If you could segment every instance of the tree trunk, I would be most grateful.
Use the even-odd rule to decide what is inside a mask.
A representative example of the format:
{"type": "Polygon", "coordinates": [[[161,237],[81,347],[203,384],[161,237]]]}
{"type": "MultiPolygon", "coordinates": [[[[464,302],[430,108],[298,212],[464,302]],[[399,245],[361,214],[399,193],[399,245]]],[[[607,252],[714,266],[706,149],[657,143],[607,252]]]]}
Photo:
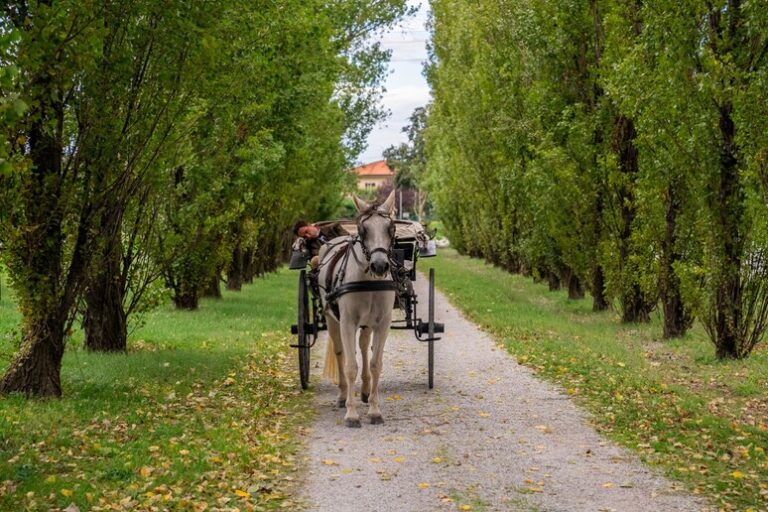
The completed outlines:
{"type": "Polygon", "coordinates": [[[124,352],[127,348],[127,316],[124,310],[122,299],[117,287],[113,285],[109,285],[88,291],[85,295],[87,309],[84,319],[84,326],[86,334],[85,346],[89,351],[108,352],[124,352]]]}
{"type": "Polygon", "coordinates": [[[555,291],[560,290],[561,286],[561,281],[559,276],[555,272],[550,269],[547,272],[546,278],[548,283],[549,291],[555,291]]]}
{"type": "MultiPolygon", "coordinates": [[[[591,291],[593,299],[593,311],[595,312],[608,310],[609,304],[606,297],[605,284],[605,276],[603,268],[600,262],[600,258],[598,248],[603,236],[603,214],[605,203],[604,195],[602,191],[598,190],[595,201],[595,207],[593,219],[593,261],[591,291]]],[[[603,139],[600,130],[595,130],[595,145],[602,143],[603,139]]],[[[595,160],[595,168],[599,164],[595,160]]]]}
{"type": "MultiPolygon", "coordinates": [[[[663,329],[663,338],[669,338],[682,337],[692,325],[693,317],[686,308],[679,293],[679,289],[675,293],[671,293],[666,296],[662,296],[662,301],[664,318],[663,329]]],[[[679,281],[676,285],[679,287],[679,281]]]]}
{"type": "Polygon", "coordinates": [[[84,316],[85,346],[89,351],[112,352],[126,351],[127,347],[127,316],[124,310],[122,294],[118,287],[111,283],[101,282],[98,286],[94,286],[85,293],[85,298],[87,309],[84,316]]]}
{"type": "Polygon", "coordinates": [[[244,282],[247,284],[252,284],[254,280],[254,274],[255,276],[254,267],[254,248],[249,247],[244,250],[243,264],[244,282]]]}
{"type": "Polygon", "coordinates": [[[732,117],[733,104],[727,100],[720,108],[719,128],[723,138],[720,157],[718,212],[716,219],[721,244],[722,256],[718,271],[718,277],[715,301],[715,340],[717,357],[722,359],[743,357],[739,348],[744,340],[740,340],[741,326],[743,319],[740,271],[743,248],[742,229],[744,193],[740,184],[734,123],[732,117]]]}
{"type": "Polygon", "coordinates": [[[667,202],[665,228],[665,235],[661,245],[660,271],[659,288],[664,319],[663,324],[663,338],[682,337],[691,326],[693,318],[683,302],[680,289],[680,282],[674,270],[674,264],[682,259],[677,249],[677,220],[681,207],[676,184],[668,186],[667,195],[667,202]]]}
{"type": "Polygon", "coordinates": [[[649,322],[651,308],[646,301],[645,297],[639,285],[634,283],[627,289],[623,291],[622,296],[620,300],[622,308],[622,322],[626,323],[643,322],[649,322]]]}
{"type": "Polygon", "coordinates": [[[62,231],[62,211],[59,203],[61,199],[62,149],[59,136],[63,123],[63,105],[49,102],[54,95],[49,88],[50,97],[43,97],[37,108],[38,120],[33,123],[28,134],[31,168],[23,178],[21,201],[26,218],[26,229],[20,231],[20,239],[12,242],[9,249],[22,268],[10,268],[18,276],[24,276],[24,293],[21,298],[23,343],[0,380],[0,394],[19,392],[27,396],[46,397],[61,397],[60,371],[64,348],[65,320],[72,304],[73,289],[79,276],[79,264],[71,266],[69,289],[62,289],[62,266],[64,235],[62,231]]]}
{"type": "Polygon", "coordinates": [[[15,392],[22,393],[28,397],[60,397],[62,393],[60,377],[61,363],[64,351],[64,323],[58,319],[48,318],[35,324],[25,335],[22,347],[16,355],[0,381],[0,395],[15,392]]]}
{"type": "Polygon", "coordinates": [[[199,294],[194,292],[186,292],[176,291],[173,298],[175,305],[177,309],[189,310],[197,310],[199,305],[199,294]]]}
{"type": "MultiPolygon", "coordinates": [[[[102,217],[100,234],[104,236],[104,240],[95,242],[105,244],[99,247],[101,253],[89,275],[84,296],[87,308],[84,317],[83,325],[85,332],[85,346],[89,351],[112,352],[126,351],[127,347],[127,317],[124,307],[124,288],[122,280],[121,263],[123,252],[120,238],[122,214],[113,210],[102,217]]],[[[108,208],[117,208],[111,204],[108,208]]]]}
{"type": "Polygon", "coordinates": [[[203,294],[204,297],[211,298],[215,298],[219,299],[222,298],[222,294],[220,284],[221,281],[219,273],[217,272],[216,276],[212,279],[203,294]]]}
{"type": "Polygon", "coordinates": [[[592,286],[593,306],[592,308],[594,312],[603,311],[607,310],[609,306],[605,293],[605,278],[603,269],[600,264],[596,264],[593,270],[592,277],[592,286]]]}
{"type": "Polygon", "coordinates": [[[244,258],[243,251],[240,244],[238,243],[233,250],[233,253],[227,273],[227,289],[231,291],[241,291],[244,278],[244,258]]]}
{"type": "Polygon", "coordinates": [[[638,153],[634,143],[636,132],[633,121],[622,115],[618,115],[615,121],[614,148],[619,158],[619,167],[622,173],[626,175],[626,184],[620,189],[619,194],[622,227],[619,236],[619,266],[621,270],[623,283],[620,295],[623,322],[646,322],[650,320],[650,313],[652,305],[640,288],[637,277],[630,261],[632,240],[631,236],[636,213],[635,206],[634,188],[639,168],[638,153]]]}
{"type": "Polygon", "coordinates": [[[585,293],[581,282],[574,272],[570,271],[568,277],[568,299],[575,300],[584,299],[585,293]]]}

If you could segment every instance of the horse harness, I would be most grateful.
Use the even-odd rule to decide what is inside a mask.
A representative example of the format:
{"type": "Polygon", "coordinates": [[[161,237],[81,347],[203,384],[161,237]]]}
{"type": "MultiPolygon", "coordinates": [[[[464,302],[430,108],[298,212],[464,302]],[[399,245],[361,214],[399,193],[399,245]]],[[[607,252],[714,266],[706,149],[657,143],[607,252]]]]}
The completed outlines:
{"type": "Polygon", "coordinates": [[[326,307],[330,308],[334,315],[339,318],[338,298],[349,293],[387,291],[400,291],[401,285],[393,280],[382,281],[376,280],[371,280],[344,282],[348,262],[350,254],[360,263],[353,249],[355,244],[359,243],[366,260],[365,274],[370,271],[370,263],[372,256],[378,252],[386,253],[388,260],[393,264],[392,251],[395,241],[395,225],[390,216],[374,210],[359,217],[357,225],[358,235],[351,236],[343,243],[347,244],[336,252],[327,263],[323,261],[317,268],[318,273],[321,266],[328,264],[329,268],[324,288],[327,292],[325,297],[326,307]],[[378,215],[390,218],[389,234],[391,239],[389,248],[379,247],[369,250],[364,241],[366,230],[363,223],[373,215],[378,215]]]}

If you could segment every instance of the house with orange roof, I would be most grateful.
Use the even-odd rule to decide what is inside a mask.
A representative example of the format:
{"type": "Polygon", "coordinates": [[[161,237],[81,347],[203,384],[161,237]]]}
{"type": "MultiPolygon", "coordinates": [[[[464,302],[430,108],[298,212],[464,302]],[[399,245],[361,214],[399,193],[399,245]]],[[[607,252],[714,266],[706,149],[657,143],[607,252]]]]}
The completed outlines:
{"type": "Polygon", "coordinates": [[[370,163],[354,168],[353,171],[356,175],[357,179],[357,185],[358,189],[370,190],[374,190],[378,189],[386,184],[392,184],[394,179],[395,173],[387,164],[385,160],[381,160],[370,163]]]}

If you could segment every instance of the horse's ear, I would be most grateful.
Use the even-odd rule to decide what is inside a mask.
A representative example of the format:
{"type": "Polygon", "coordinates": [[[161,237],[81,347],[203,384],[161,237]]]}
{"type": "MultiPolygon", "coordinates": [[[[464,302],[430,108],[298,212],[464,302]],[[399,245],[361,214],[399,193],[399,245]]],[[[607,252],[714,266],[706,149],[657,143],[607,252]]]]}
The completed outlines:
{"type": "Polygon", "coordinates": [[[391,215],[394,211],[395,207],[395,194],[397,190],[393,189],[385,201],[378,209],[384,211],[391,215]]]}
{"type": "Polygon", "coordinates": [[[358,212],[361,212],[367,210],[371,206],[368,204],[357,196],[358,195],[353,195],[353,201],[358,212]]]}

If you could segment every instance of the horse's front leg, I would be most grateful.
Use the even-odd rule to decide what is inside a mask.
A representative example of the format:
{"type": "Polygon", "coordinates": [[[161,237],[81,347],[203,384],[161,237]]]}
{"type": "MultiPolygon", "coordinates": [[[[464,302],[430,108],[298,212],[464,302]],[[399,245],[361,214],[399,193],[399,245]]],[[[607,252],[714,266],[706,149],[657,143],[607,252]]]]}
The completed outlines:
{"type": "Polygon", "coordinates": [[[383,424],[383,419],[380,408],[379,391],[379,383],[382,370],[384,348],[389,332],[389,324],[385,323],[376,328],[373,334],[373,348],[371,366],[372,381],[369,412],[368,412],[371,424],[383,424]]]}
{"type": "Polygon", "coordinates": [[[371,379],[369,355],[369,350],[371,341],[372,329],[368,327],[361,328],[359,342],[362,358],[362,378],[361,399],[363,403],[368,403],[370,394],[371,384],[371,379]]]}
{"type": "Polygon", "coordinates": [[[327,320],[329,337],[332,344],[336,360],[338,372],[338,379],[339,393],[337,397],[337,406],[342,409],[346,404],[347,388],[347,382],[344,373],[344,363],[343,346],[342,342],[339,322],[328,314],[327,320]]]}
{"type": "Polygon", "coordinates": [[[347,323],[342,323],[341,328],[341,340],[343,345],[344,357],[344,366],[343,377],[346,381],[346,405],[345,426],[360,428],[361,426],[359,415],[356,409],[354,391],[358,368],[356,356],[356,348],[355,344],[357,327],[353,324],[347,323]]]}

